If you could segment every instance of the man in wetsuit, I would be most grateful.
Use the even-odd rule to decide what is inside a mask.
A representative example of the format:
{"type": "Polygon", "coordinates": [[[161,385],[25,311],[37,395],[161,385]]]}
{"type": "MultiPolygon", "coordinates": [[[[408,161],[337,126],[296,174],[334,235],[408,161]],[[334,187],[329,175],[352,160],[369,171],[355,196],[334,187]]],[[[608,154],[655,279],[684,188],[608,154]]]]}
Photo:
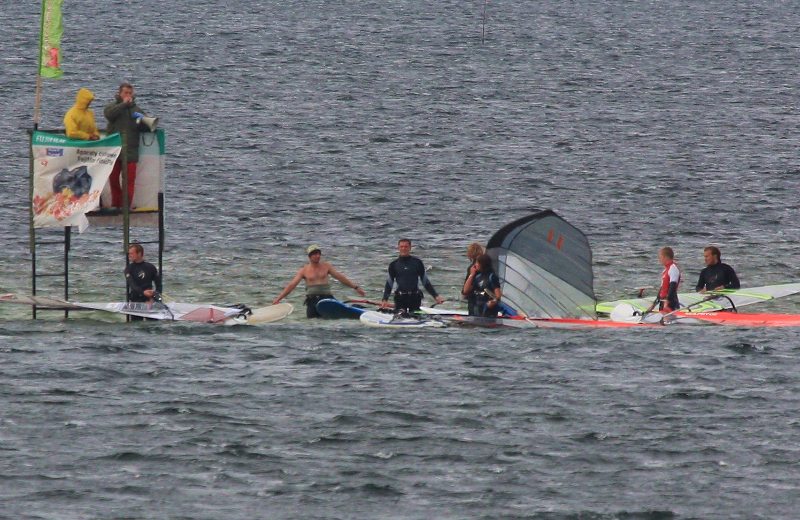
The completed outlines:
{"type": "Polygon", "coordinates": [[[306,251],[309,259],[308,263],[301,267],[295,276],[283,290],[278,297],[273,300],[273,304],[277,304],[295,289],[302,279],[306,282],[306,297],[305,301],[307,318],[315,318],[320,316],[316,309],[316,303],[323,299],[333,298],[328,276],[334,277],[344,285],[353,288],[362,298],[366,295],[365,291],[338,271],[329,263],[321,261],[321,248],[315,244],[308,247],[306,251]]]}
{"type": "Polygon", "coordinates": [[[707,291],[723,289],[740,289],[740,282],[733,268],[726,264],[721,262],[721,252],[716,246],[709,246],[704,249],[704,261],[706,266],[701,272],[695,290],[702,293],[707,291]]]}
{"type": "Polygon", "coordinates": [[[423,294],[419,287],[420,282],[438,304],[443,303],[444,299],[438,294],[428,278],[423,262],[418,258],[411,256],[411,240],[402,238],[398,243],[399,257],[389,264],[388,273],[381,304],[382,308],[388,307],[388,298],[393,288],[397,285],[394,295],[395,312],[411,313],[420,309],[423,294]]]}
{"type": "MultiPolygon", "coordinates": [[[[156,267],[152,264],[144,260],[144,250],[142,244],[134,243],[129,246],[128,253],[129,262],[124,271],[127,286],[128,300],[131,302],[154,303],[156,295],[162,291],[162,284],[161,277],[156,267]]],[[[131,321],[142,321],[143,317],[131,316],[131,321]]]]}

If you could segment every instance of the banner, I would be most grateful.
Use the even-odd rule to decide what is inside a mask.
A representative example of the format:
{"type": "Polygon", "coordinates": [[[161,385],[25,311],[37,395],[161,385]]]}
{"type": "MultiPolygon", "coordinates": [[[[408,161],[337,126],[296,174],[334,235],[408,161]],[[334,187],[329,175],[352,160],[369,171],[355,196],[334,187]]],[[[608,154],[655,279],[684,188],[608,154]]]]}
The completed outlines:
{"type": "MultiPolygon", "coordinates": [[[[158,211],[158,194],[164,191],[165,145],[165,134],[162,128],[153,133],[149,132],[140,132],[139,150],[134,195],[131,205],[137,211],[158,211]]],[[[102,199],[106,206],[111,205],[111,191],[108,187],[104,192],[102,199]]]]}
{"type": "Polygon", "coordinates": [[[42,0],[41,24],[40,37],[40,68],[39,73],[42,77],[51,78],[60,78],[63,74],[61,67],[61,40],[63,29],[61,8],[63,0],[42,0]]]}
{"type": "Polygon", "coordinates": [[[62,135],[35,131],[33,135],[32,147],[33,159],[33,197],[34,227],[54,227],[77,226],[81,232],[89,225],[85,213],[97,209],[103,188],[107,183],[114,164],[121,151],[121,139],[119,134],[114,134],[101,140],[93,141],[71,140],[62,135]]]}

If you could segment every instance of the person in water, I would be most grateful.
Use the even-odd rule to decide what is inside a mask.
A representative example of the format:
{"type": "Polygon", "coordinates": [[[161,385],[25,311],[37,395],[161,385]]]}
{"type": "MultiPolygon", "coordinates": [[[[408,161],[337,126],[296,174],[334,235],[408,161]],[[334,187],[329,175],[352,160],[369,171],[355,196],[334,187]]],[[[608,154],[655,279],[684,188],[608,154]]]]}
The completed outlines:
{"type": "Polygon", "coordinates": [[[727,264],[721,262],[721,252],[717,247],[713,246],[704,247],[704,261],[706,266],[701,272],[695,290],[702,293],[707,291],[725,289],[740,289],[740,282],[733,268],[727,264]]]}
{"type": "MultiPolygon", "coordinates": [[[[136,243],[129,245],[128,252],[128,258],[129,262],[124,271],[126,281],[128,298],[129,302],[153,303],[158,295],[162,290],[162,284],[161,277],[156,267],[152,264],[144,260],[144,249],[141,244],[136,243]]],[[[135,316],[131,316],[131,321],[140,321],[145,318],[135,316]]]]}
{"type": "Polygon", "coordinates": [[[365,291],[333,267],[330,263],[321,261],[322,252],[319,246],[315,244],[309,246],[306,250],[309,262],[299,269],[297,273],[273,302],[273,304],[277,304],[294,290],[301,281],[305,279],[306,289],[306,297],[305,301],[307,318],[315,318],[320,316],[316,309],[316,303],[323,299],[333,298],[329,281],[329,277],[333,277],[344,285],[353,289],[362,297],[366,295],[365,291]]]}
{"type": "Polygon", "coordinates": [[[497,317],[499,309],[499,303],[502,296],[499,279],[493,269],[491,257],[485,253],[478,257],[472,267],[463,287],[462,293],[466,296],[472,296],[474,300],[474,304],[468,313],[473,316],[497,317]]]}
{"type": "MultiPolygon", "coordinates": [[[[474,242],[468,246],[466,256],[470,260],[470,264],[467,269],[464,282],[466,282],[470,275],[474,266],[476,265],[477,258],[484,253],[484,249],[482,245],[476,242],[474,242]]],[[[463,293],[467,300],[468,311],[470,315],[476,315],[474,312],[475,300],[474,295],[471,293],[463,293]]]]}
{"type": "Polygon", "coordinates": [[[681,272],[674,260],[674,252],[672,248],[668,247],[662,247],[659,251],[659,261],[665,267],[661,274],[661,280],[657,297],[655,302],[648,311],[649,312],[657,303],[660,311],[664,313],[672,312],[680,308],[678,297],[678,287],[681,281],[681,272]]]}
{"type": "Polygon", "coordinates": [[[400,239],[398,245],[399,257],[391,262],[388,268],[388,275],[381,303],[382,308],[388,307],[388,298],[396,283],[397,288],[394,293],[395,313],[411,313],[420,310],[423,294],[419,287],[420,282],[439,305],[445,300],[439,295],[427,276],[426,270],[422,261],[418,258],[411,255],[412,245],[410,239],[400,239]]]}
{"type": "Polygon", "coordinates": [[[95,121],[94,112],[88,107],[95,97],[92,91],[82,87],[77,93],[75,103],[65,115],[64,119],[65,131],[66,136],[71,139],[82,140],[99,140],[99,133],[95,121]]]}

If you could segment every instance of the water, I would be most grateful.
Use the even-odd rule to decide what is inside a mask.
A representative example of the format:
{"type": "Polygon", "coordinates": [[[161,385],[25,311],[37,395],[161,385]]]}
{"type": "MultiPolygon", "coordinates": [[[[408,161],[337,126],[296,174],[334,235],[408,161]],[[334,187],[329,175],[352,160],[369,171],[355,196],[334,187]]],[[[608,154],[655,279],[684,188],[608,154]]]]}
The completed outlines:
{"type": "MultiPolygon", "coordinates": [[[[97,116],[122,79],[134,81],[141,107],[158,116],[168,135],[166,293],[180,300],[268,304],[300,266],[308,243],[320,243],[326,258],[377,298],[398,238],[410,236],[441,293],[455,300],[463,274],[465,247],[535,209],[552,208],[588,234],[594,250],[596,292],[603,300],[629,295],[636,286],[655,284],[658,247],[672,245],[691,287],[702,265],[702,246],[717,244],[748,286],[797,280],[798,194],[796,63],[800,9],[790,3],[690,3],[489,2],[486,41],[481,43],[482,2],[284,2],[140,1],[120,13],[108,5],[76,0],[65,4],[65,79],[45,83],[42,128],[58,127],[79,86],[94,90],[97,116]]],[[[157,323],[125,326],[108,316],[31,321],[25,308],[0,307],[0,518],[533,518],[545,519],[794,518],[798,475],[797,331],[702,328],[635,331],[393,331],[365,329],[354,323],[309,323],[303,318],[300,289],[288,299],[299,310],[280,325],[251,330],[157,323]]],[[[0,10],[1,205],[0,292],[28,292],[26,135],[32,117],[38,5],[6,2],[0,10]]],[[[73,240],[72,294],[79,301],[121,298],[121,231],[93,228],[73,240]]],[[[791,298],[763,309],[795,312],[791,298]]],[[[135,230],[132,239],[152,239],[148,230],[135,230]]]]}

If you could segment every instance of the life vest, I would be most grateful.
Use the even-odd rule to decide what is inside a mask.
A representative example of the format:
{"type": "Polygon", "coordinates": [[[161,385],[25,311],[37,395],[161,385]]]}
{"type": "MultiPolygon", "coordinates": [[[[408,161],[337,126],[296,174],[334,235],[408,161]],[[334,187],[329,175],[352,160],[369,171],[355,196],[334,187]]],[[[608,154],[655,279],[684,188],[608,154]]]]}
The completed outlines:
{"type": "Polygon", "coordinates": [[[676,263],[671,262],[665,266],[665,267],[661,274],[661,284],[658,295],[659,299],[663,300],[666,299],[669,293],[669,286],[671,281],[677,281],[678,285],[681,283],[681,273],[676,263]]]}

